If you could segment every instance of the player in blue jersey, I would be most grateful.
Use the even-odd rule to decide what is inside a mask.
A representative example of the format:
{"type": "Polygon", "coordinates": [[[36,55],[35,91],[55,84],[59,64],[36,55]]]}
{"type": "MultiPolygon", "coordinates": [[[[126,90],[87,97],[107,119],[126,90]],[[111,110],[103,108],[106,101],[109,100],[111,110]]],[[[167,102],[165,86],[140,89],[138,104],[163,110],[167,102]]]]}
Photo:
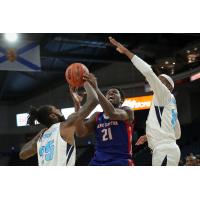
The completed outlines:
{"type": "Polygon", "coordinates": [[[122,107],[125,98],[121,90],[115,87],[111,88],[107,91],[106,96],[104,96],[98,87],[96,79],[94,75],[90,74],[91,75],[85,75],[84,78],[87,81],[92,85],[98,97],[100,105],[103,109],[103,112],[97,112],[93,114],[87,122],[80,121],[79,124],[76,128],[76,132],[83,137],[95,132],[96,142],[95,149],[95,153],[89,165],[96,166],[124,166],[133,165],[132,156],[132,139],[134,116],[134,112],[128,107],[122,107]]]}

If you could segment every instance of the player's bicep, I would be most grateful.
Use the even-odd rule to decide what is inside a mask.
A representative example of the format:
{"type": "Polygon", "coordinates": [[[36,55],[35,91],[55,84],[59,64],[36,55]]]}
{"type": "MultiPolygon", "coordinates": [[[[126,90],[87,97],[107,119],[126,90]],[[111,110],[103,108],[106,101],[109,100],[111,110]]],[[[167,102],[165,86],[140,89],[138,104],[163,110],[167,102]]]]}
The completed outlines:
{"type": "Polygon", "coordinates": [[[133,121],[134,117],[133,111],[129,108],[127,106],[126,108],[120,109],[115,109],[115,111],[110,117],[111,120],[121,120],[123,121],[128,120],[133,121]]]}
{"type": "Polygon", "coordinates": [[[155,74],[153,71],[149,71],[145,76],[151,88],[152,89],[155,96],[159,104],[163,105],[167,103],[168,103],[168,102],[171,97],[171,92],[169,90],[160,80],[155,74]]]}
{"type": "Polygon", "coordinates": [[[66,128],[70,128],[68,127],[74,126],[74,125],[78,118],[78,112],[73,112],[75,113],[70,114],[67,118],[63,123],[63,127],[66,128]]]}
{"type": "Polygon", "coordinates": [[[133,122],[135,118],[134,113],[134,112],[131,108],[127,107],[122,108],[125,110],[128,115],[128,120],[131,122],[133,122]]]}
{"type": "Polygon", "coordinates": [[[168,102],[168,98],[172,97],[171,96],[171,94],[167,87],[163,84],[153,71],[150,65],[144,61],[140,58],[135,55],[135,57],[134,55],[131,61],[135,66],[145,77],[154,93],[159,104],[164,104],[168,102]]]}

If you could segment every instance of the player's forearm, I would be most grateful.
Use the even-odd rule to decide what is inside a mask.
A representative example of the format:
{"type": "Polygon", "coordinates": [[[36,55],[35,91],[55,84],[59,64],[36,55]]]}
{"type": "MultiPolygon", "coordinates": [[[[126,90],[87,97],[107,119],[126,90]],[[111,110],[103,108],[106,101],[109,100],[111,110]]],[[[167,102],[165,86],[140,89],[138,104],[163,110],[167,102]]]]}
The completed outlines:
{"type": "Polygon", "coordinates": [[[87,99],[85,104],[76,112],[70,115],[67,120],[65,124],[67,126],[71,126],[77,123],[77,121],[82,120],[84,120],[92,111],[96,106],[98,103],[98,99],[97,95],[95,91],[92,87],[88,82],[85,82],[84,85],[84,87],[86,91],[87,95],[87,99]]]}
{"type": "Polygon", "coordinates": [[[64,123],[64,126],[67,127],[76,125],[78,122],[84,120],[92,111],[96,106],[99,103],[95,101],[92,102],[90,101],[88,102],[86,102],[79,110],[79,111],[74,113],[70,115],[64,123]]]}
{"type": "Polygon", "coordinates": [[[86,89],[87,98],[86,103],[91,104],[99,102],[98,101],[98,97],[95,90],[94,89],[88,82],[85,82],[84,85],[85,91],[86,89]]]}
{"type": "Polygon", "coordinates": [[[93,99],[93,101],[89,101],[84,104],[77,113],[78,113],[78,117],[77,120],[84,119],[93,111],[96,106],[97,106],[98,102],[96,99],[93,99]]]}
{"type": "MultiPolygon", "coordinates": [[[[137,69],[138,70],[148,79],[149,79],[149,72],[152,73],[154,73],[150,65],[136,55],[127,49],[127,51],[125,53],[126,56],[130,59],[132,63],[137,69]]],[[[151,80],[150,81],[151,83],[151,80]]]]}
{"type": "Polygon", "coordinates": [[[131,61],[132,59],[135,55],[135,54],[127,49],[124,53],[131,61]]]}
{"type": "Polygon", "coordinates": [[[97,105],[98,103],[98,97],[95,91],[91,85],[87,82],[85,82],[84,85],[85,91],[86,89],[87,98],[86,103],[82,106],[78,112],[79,114],[79,120],[80,118],[85,119],[97,105]]]}
{"type": "Polygon", "coordinates": [[[76,111],[77,113],[80,108],[80,104],[76,103],[75,100],[73,100],[74,104],[75,113],[76,111]]]}
{"type": "Polygon", "coordinates": [[[47,128],[43,129],[31,140],[23,146],[19,154],[20,159],[25,160],[33,156],[37,153],[37,142],[42,133],[46,130],[48,129],[45,129],[47,128]]]}
{"type": "Polygon", "coordinates": [[[25,160],[35,155],[36,153],[36,151],[34,150],[29,149],[29,150],[22,151],[19,153],[19,157],[21,160],[25,160]]]}
{"type": "Polygon", "coordinates": [[[144,75],[154,93],[157,98],[158,102],[164,104],[169,101],[168,100],[170,97],[171,99],[171,94],[167,87],[164,85],[153,71],[150,65],[148,64],[137,56],[135,54],[132,59],[131,61],[136,68],[144,75]]]}
{"type": "Polygon", "coordinates": [[[131,59],[131,61],[136,68],[145,76],[147,75],[145,74],[152,71],[152,70],[151,66],[144,61],[136,55],[134,55],[131,59]]]}
{"type": "Polygon", "coordinates": [[[37,150],[37,141],[34,137],[34,139],[25,144],[22,148],[19,154],[20,159],[25,160],[31,157],[36,154],[37,150]]]}
{"type": "Polygon", "coordinates": [[[114,107],[102,93],[98,88],[96,91],[98,96],[99,102],[103,110],[107,115],[111,117],[112,116],[113,116],[115,112],[115,108],[114,107]]]}
{"type": "Polygon", "coordinates": [[[76,112],[80,109],[80,105],[75,105],[75,112],[76,112]]]}

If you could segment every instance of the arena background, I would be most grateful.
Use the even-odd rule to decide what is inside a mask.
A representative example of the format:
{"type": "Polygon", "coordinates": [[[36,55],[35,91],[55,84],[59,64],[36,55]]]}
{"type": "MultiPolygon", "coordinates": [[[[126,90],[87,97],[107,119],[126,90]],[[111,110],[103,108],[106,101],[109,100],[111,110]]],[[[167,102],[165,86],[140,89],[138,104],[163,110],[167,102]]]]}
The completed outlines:
{"type": "MultiPolygon", "coordinates": [[[[200,117],[200,108],[199,104],[200,100],[200,82],[198,73],[200,70],[200,34],[111,34],[20,34],[19,40],[34,41],[40,45],[41,71],[27,72],[29,71],[8,71],[4,69],[0,71],[0,135],[0,165],[37,165],[37,156],[22,162],[18,156],[19,151],[22,145],[30,139],[41,129],[40,125],[35,127],[23,126],[18,127],[16,121],[16,114],[25,113],[29,110],[29,105],[39,106],[43,104],[53,104],[60,108],[65,108],[73,106],[69,93],[69,89],[64,77],[64,73],[67,66],[74,62],[83,62],[98,78],[99,87],[104,91],[111,86],[115,85],[121,87],[124,91],[127,97],[133,97],[151,95],[148,91],[148,87],[142,75],[135,69],[127,58],[122,55],[118,54],[108,42],[108,36],[113,36],[132,50],[152,66],[156,74],[167,73],[172,76],[176,83],[174,92],[177,102],[179,119],[181,124],[182,132],[182,136],[178,143],[180,146],[182,155],[180,165],[196,165],[200,151],[200,136],[198,128],[200,117]],[[192,75],[196,75],[196,80],[191,79],[192,75]],[[186,161],[188,155],[190,155],[188,163],[186,161]]],[[[77,165],[87,165],[94,151],[94,138],[90,137],[83,139],[76,139],[77,149],[77,165]]],[[[151,165],[151,154],[147,146],[147,145],[133,148],[134,157],[136,165],[151,165]]],[[[136,131],[134,135],[133,144],[141,134],[145,134],[145,122],[148,114],[148,110],[135,111],[136,123],[136,131]]],[[[0,44],[5,42],[4,35],[1,33],[0,44]]]]}

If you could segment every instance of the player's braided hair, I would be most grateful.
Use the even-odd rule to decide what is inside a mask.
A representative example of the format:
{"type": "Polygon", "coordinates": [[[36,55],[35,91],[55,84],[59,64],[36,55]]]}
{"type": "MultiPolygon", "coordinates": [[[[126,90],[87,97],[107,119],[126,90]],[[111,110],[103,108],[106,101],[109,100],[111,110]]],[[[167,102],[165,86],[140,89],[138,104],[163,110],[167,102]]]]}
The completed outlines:
{"type": "Polygon", "coordinates": [[[52,125],[52,122],[49,116],[50,115],[52,110],[52,106],[50,105],[44,105],[42,106],[37,109],[36,107],[32,106],[30,108],[29,114],[27,122],[27,124],[31,125],[35,125],[35,122],[36,120],[40,123],[46,126],[47,127],[48,127],[52,125]]]}

